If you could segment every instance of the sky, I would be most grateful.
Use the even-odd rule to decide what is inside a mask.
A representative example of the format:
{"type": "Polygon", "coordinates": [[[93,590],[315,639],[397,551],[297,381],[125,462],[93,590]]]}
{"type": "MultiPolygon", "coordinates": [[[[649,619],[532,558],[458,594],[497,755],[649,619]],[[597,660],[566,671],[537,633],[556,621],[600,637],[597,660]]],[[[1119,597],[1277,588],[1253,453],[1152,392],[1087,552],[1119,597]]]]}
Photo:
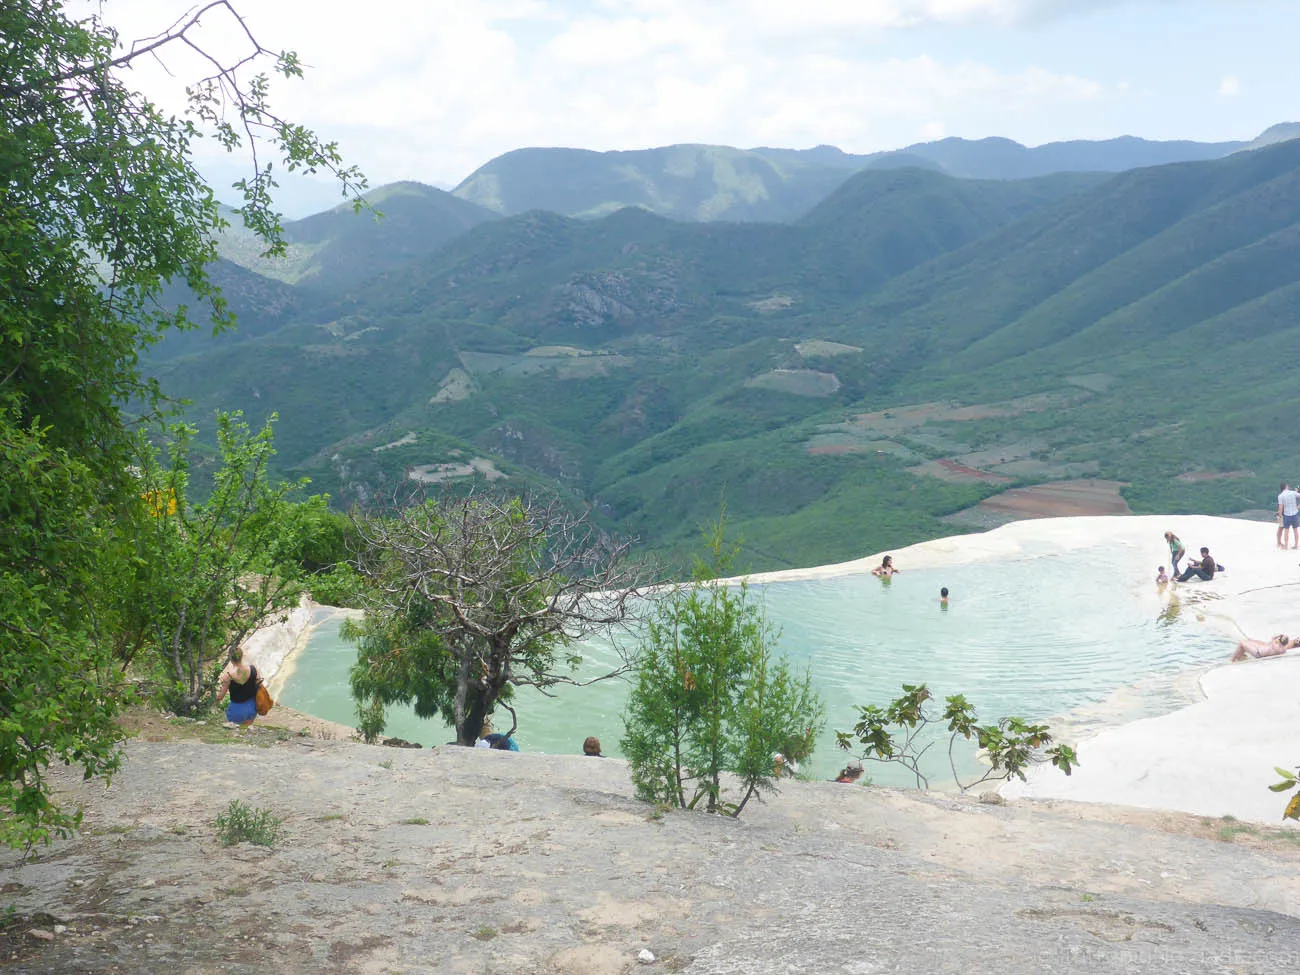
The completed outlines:
{"type": "MultiPolygon", "coordinates": [[[[521,147],[560,146],[605,150],[689,143],[804,148],[827,143],[860,154],[945,137],[1004,136],[1026,144],[1134,135],[1152,139],[1249,140],[1273,123],[1300,119],[1300,60],[1293,49],[1300,32],[1300,0],[370,0],[230,0],[264,48],[296,50],[306,67],[306,79],[277,81],[271,92],[277,110],[338,143],[347,160],[360,166],[373,186],[408,178],[450,189],[494,156],[521,147]]],[[[125,41],[157,34],[192,8],[186,0],[72,0],[71,11],[98,9],[125,41]]],[[[198,76],[200,65],[174,45],[159,62],[137,63],[129,80],[165,107],[179,111],[184,82],[198,76]]],[[[240,56],[247,48],[226,11],[213,9],[194,38],[217,53],[240,56]]],[[[285,180],[286,211],[320,209],[299,200],[333,200],[335,190],[323,182],[285,180]]],[[[245,166],[201,148],[201,168],[216,181],[244,175],[245,166]]]]}

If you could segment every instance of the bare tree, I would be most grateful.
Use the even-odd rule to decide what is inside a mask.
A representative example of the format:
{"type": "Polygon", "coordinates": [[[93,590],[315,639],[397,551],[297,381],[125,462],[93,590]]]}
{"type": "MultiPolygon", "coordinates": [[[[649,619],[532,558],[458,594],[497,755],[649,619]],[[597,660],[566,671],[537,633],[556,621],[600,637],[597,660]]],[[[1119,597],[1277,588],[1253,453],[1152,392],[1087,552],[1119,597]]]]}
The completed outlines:
{"type": "Polygon", "coordinates": [[[627,670],[627,663],[597,677],[580,680],[571,675],[581,660],[573,644],[598,633],[612,633],[632,619],[645,581],[644,569],[629,558],[630,542],[612,539],[559,503],[520,498],[503,500],[476,493],[421,501],[381,515],[355,518],[365,546],[355,565],[366,584],[366,620],[350,630],[360,649],[351,679],[364,733],[373,736],[383,730],[385,704],[411,703],[424,718],[439,713],[455,727],[459,745],[473,745],[487,715],[509,698],[514,687],[533,686],[545,692],[559,683],[584,684],[615,677],[627,670]]]}

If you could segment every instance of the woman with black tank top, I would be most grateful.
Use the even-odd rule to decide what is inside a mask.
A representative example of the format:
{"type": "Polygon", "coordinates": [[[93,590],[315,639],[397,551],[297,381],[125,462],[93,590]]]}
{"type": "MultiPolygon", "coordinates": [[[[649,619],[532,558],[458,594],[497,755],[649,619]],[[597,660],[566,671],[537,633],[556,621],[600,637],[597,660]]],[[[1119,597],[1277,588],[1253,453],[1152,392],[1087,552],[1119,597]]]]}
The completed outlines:
{"type": "Polygon", "coordinates": [[[259,676],[255,666],[243,662],[243,647],[237,647],[231,651],[229,662],[220,675],[217,697],[218,702],[229,692],[230,701],[226,709],[227,721],[234,725],[251,726],[256,718],[256,694],[259,681],[259,676]]]}

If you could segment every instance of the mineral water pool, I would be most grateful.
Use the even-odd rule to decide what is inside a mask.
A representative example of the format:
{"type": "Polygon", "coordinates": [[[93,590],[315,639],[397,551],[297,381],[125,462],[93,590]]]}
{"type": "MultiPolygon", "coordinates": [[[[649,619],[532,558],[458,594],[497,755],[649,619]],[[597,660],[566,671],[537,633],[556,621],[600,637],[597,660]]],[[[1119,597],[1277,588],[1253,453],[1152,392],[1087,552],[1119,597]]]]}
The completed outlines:
{"type": "MultiPolygon", "coordinates": [[[[1226,660],[1229,644],[1180,618],[1178,597],[1159,596],[1148,579],[1135,580],[1116,571],[1105,551],[1099,549],[907,571],[885,581],[864,573],[825,579],[750,585],[780,633],[779,648],[797,667],[810,666],[814,683],[826,702],[826,726],[806,773],[829,778],[852,757],[835,746],[834,730],[850,730],[857,720],[856,705],[886,703],[901,693],[901,684],[926,683],[940,704],[948,694],[963,693],[985,721],[1011,714],[1065,728],[1071,738],[1098,726],[1166,712],[1191,700],[1185,675],[1226,660]],[[941,585],[951,590],[946,610],[937,601],[941,585]]],[[[586,735],[599,736],[606,754],[618,756],[627,683],[614,679],[583,687],[558,687],[551,698],[525,687],[514,698],[520,725],[515,737],[522,751],[579,755],[586,735]]],[[[337,618],[318,626],[280,693],[285,705],[331,720],[356,725],[347,674],[356,652],[339,638],[337,618]]],[[[453,738],[442,722],[418,719],[407,709],[390,709],[387,733],[431,746],[453,738]]],[[[618,655],[607,643],[586,644],[580,677],[608,671],[618,655]]],[[[875,781],[910,786],[909,775],[869,763],[866,769],[875,781]]],[[[946,762],[937,745],[930,768],[946,773],[946,762]]],[[[947,776],[936,773],[930,781],[939,785],[947,776]]],[[[1190,585],[1179,587],[1184,596],[1196,590],[1190,585]]],[[[973,751],[962,763],[973,768],[973,751]]]]}

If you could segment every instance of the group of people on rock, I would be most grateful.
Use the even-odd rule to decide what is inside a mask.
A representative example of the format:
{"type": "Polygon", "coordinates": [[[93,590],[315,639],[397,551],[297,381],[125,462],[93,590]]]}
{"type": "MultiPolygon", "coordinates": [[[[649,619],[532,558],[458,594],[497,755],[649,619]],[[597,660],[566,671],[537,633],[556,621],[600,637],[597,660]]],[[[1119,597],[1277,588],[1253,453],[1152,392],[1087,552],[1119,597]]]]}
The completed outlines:
{"type": "Polygon", "coordinates": [[[1170,582],[1186,582],[1195,579],[1206,581],[1212,580],[1217,572],[1225,571],[1224,567],[1215,560],[1207,546],[1201,546],[1199,560],[1189,560],[1185,569],[1179,570],[1179,561],[1186,556],[1186,548],[1178,536],[1171,531],[1165,531],[1164,536],[1169,548],[1171,563],[1173,572],[1172,576],[1166,573],[1164,565],[1159,567],[1156,581],[1161,587],[1170,582]]]}
{"type": "MultiPolygon", "coordinates": [[[[1166,531],[1163,536],[1169,547],[1173,575],[1167,574],[1163,565],[1159,567],[1156,579],[1157,585],[1163,589],[1169,582],[1185,582],[1195,579],[1209,581],[1225,569],[1216,561],[1207,547],[1200,547],[1200,560],[1191,560],[1180,573],[1178,563],[1187,552],[1179,537],[1171,531],[1166,531]]],[[[1300,546],[1300,494],[1283,481],[1277,501],[1277,526],[1276,544],[1279,549],[1287,549],[1287,532],[1291,533],[1294,539],[1290,549],[1300,546]]],[[[1300,636],[1292,637],[1280,632],[1266,641],[1249,638],[1242,638],[1229,661],[1234,662],[1280,656],[1300,646],[1300,636]]]]}

